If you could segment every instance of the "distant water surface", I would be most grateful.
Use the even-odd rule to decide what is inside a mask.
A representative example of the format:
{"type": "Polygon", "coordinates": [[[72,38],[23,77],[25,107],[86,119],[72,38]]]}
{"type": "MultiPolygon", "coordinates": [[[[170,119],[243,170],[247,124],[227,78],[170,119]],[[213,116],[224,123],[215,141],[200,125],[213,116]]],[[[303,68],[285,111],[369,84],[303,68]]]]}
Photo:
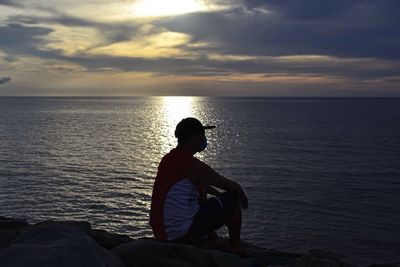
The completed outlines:
{"type": "Polygon", "coordinates": [[[206,151],[198,155],[222,174],[242,184],[250,199],[249,209],[244,212],[243,239],[265,247],[287,251],[304,252],[312,248],[331,250],[352,263],[360,264],[399,261],[400,255],[400,99],[360,98],[224,98],[158,97],[152,98],[0,98],[0,216],[27,218],[32,223],[48,219],[69,220],[87,220],[95,227],[136,237],[151,236],[148,219],[152,185],[160,158],[177,144],[173,135],[175,124],[185,117],[194,116],[206,123],[218,125],[216,129],[208,132],[209,145],[206,151]]]}

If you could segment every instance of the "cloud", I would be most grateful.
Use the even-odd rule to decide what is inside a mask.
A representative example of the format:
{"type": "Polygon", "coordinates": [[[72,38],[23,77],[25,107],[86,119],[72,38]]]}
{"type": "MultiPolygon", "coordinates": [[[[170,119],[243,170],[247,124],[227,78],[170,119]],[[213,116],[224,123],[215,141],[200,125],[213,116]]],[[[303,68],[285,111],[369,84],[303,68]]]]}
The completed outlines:
{"type": "Polygon", "coordinates": [[[15,7],[19,6],[18,4],[11,0],[0,0],[0,5],[8,6],[12,6],[15,7]]]}
{"type": "MultiPolygon", "coordinates": [[[[81,42],[92,43],[84,49],[92,49],[129,41],[134,38],[140,38],[144,35],[156,34],[164,31],[160,28],[156,29],[147,23],[139,23],[135,21],[131,21],[108,23],[99,21],[95,21],[85,18],[76,17],[64,14],[53,9],[51,16],[18,15],[10,17],[5,28],[10,28],[17,26],[24,31],[21,35],[34,40],[35,43],[27,42],[33,46],[43,48],[47,45],[53,48],[59,46],[63,51],[63,47],[75,47],[76,52],[83,49],[76,48],[82,45],[77,45],[76,42],[81,42]]],[[[16,39],[9,37],[10,43],[16,39]]],[[[9,32],[15,32],[15,29],[10,29],[9,32]]],[[[2,30],[0,27],[0,35],[2,30]]],[[[5,32],[7,29],[3,29],[5,32]]]]}
{"type": "Polygon", "coordinates": [[[25,26],[20,24],[14,23],[9,23],[3,26],[0,26],[0,50],[10,54],[18,54],[39,55],[42,53],[39,48],[44,42],[41,38],[53,31],[49,27],[35,26],[25,26]]]}
{"type": "MultiPolygon", "coordinates": [[[[61,6],[50,4],[44,8],[40,6],[41,1],[26,1],[24,11],[10,16],[0,25],[0,52],[4,53],[3,59],[38,58],[42,62],[52,62],[58,66],[68,64],[84,75],[88,72],[104,73],[108,71],[127,73],[150,73],[158,78],[174,77],[239,82],[254,82],[261,88],[277,82],[283,82],[320,81],[324,80],[339,83],[344,80],[362,84],[372,81],[397,83],[400,76],[400,19],[397,12],[400,2],[388,0],[339,0],[330,2],[315,0],[206,0],[211,4],[226,5],[226,8],[181,15],[141,20],[125,19],[113,20],[104,20],[100,17],[82,16],[83,11],[76,13],[64,7],[73,6],[71,1],[65,0],[61,6]],[[34,13],[30,7],[37,8],[34,13]]],[[[0,0],[2,5],[14,5],[21,2],[0,0]]],[[[105,10],[104,1],[99,1],[99,10],[105,10]]],[[[51,65],[43,63],[44,68],[51,65]]]]}
{"type": "MultiPolygon", "coordinates": [[[[58,31],[56,26],[40,26],[24,25],[22,21],[34,21],[34,17],[21,16],[12,18],[20,23],[10,23],[0,28],[0,35],[7,37],[0,40],[0,48],[14,55],[18,54],[35,56],[43,59],[69,62],[80,66],[89,71],[97,71],[102,72],[106,69],[125,72],[150,72],[160,76],[170,75],[183,76],[211,77],[222,75],[252,74],[275,75],[316,75],[352,78],[356,80],[362,80],[393,77],[400,75],[399,64],[383,58],[348,56],[318,52],[317,48],[312,46],[308,47],[286,41],[278,45],[273,40],[269,41],[268,36],[258,35],[252,31],[252,26],[260,32],[266,32],[275,33],[275,38],[293,38],[294,32],[287,37],[278,32],[286,29],[279,29],[275,24],[280,20],[284,26],[285,22],[275,14],[267,14],[256,11],[247,13],[243,8],[220,12],[191,14],[172,18],[155,21],[152,25],[147,25],[148,30],[143,30],[138,24],[124,25],[119,23],[105,24],[59,14],[53,17],[41,18],[36,18],[37,25],[50,24],[62,25],[73,32],[78,33],[78,25],[104,33],[101,40],[89,39],[96,44],[87,46],[84,50],[74,50],[66,55],[62,44],[72,45],[75,37],[71,37],[69,42],[65,42],[61,39],[56,41],[52,35],[58,31]],[[167,30],[185,33],[189,38],[177,47],[182,50],[193,54],[192,58],[180,58],[177,54],[161,57],[149,58],[143,57],[138,54],[131,56],[122,56],[121,53],[96,54],[89,52],[106,50],[112,45],[122,43],[126,40],[146,40],[146,36],[167,30]],[[315,54],[323,55],[318,58],[315,54]],[[50,44],[56,44],[53,48],[50,44]]],[[[66,37],[65,30],[58,35],[66,37]]],[[[151,47],[151,43],[146,46],[151,47]]]]}
{"type": "Polygon", "coordinates": [[[247,4],[247,8],[238,8],[221,12],[189,14],[160,20],[158,25],[162,25],[172,31],[181,32],[193,36],[193,40],[213,43],[213,49],[230,54],[244,54],[278,56],[287,55],[326,55],[344,57],[355,57],[400,58],[400,18],[394,10],[399,10],[400,1],[341,1],[324,10],[327,1],[281,1],[249,1],[253,5],[247,4]],[[268,12],[261,12],[255,2],[262,3],[268,12]]]}
{"type": "MultiPolygon", "coordinates": [[[[300,55],[326,55],[339,57],[382,58],[391,59],[400,57],[400,49],[397,45],[400,41],[400,19],[394,11],[400,6],[400,2],[387,0],[377,1],[348,1],[340,0],[329,3],[313,0],[286,1],[262,0],[246,0],[243,7],[237,7],[237,1],[229,1],[236,4],[236,8],[210,12],[202,12],[164,18],[153,21],[142,22],[133,20],[115,23],[104,23],[87,18],[73,17],[56,11],[52,16],[40,17],[18,16],[9,19],[18,23],[28,22],[52,25],[56,24],[73,29],[79,27],[91,28],[101,33],[103,40],[95,40],[99,48],[123,42],[127,42],[135,38],[140,39],[149,35],[165,31],[181,33],[191,37],[188,46],[181,45],[187,51],[205,54],[211,52],[242,55],[273,56],[300,55]],[[211,44],[208,50],[204,47],[190,46],[201,42],[211,44]],[[151,28],[151,32],[143,32],[144,27],[151,28]],[[267,12],[261,12],[260,7],[264,8],[267,12]]],[[[37,37],[54,33],[54,26],[48,26],[47,33],[38,32],[37,28],[24,28],[28,32],[37,37]]],[[[34,38],[37,46],[37,42],[38,38],[34,38]]],[[[31,41],[24,44],[32,44],[31,41]]],[[[221,0],[215,1],[220,4],[221,0]]],[[[15,32],[15,28],[10,31],[15,32]]]]}
{"type": "Polygon", "coordinates": [[[1,77],[0,80],[0,85],[1,85],[11,82],[11,77],[1,77]]]}
{"type": "Polygon", "coordinates": [[[299,19],[322,19],[337,16],[349,7],[360,1],[348,0],[323,1],[317,0],[251,0],[244,1],[246,7],[250,8],[255,8],[264,7],[272,11],[280,13],[287,17],[299,19]]]}

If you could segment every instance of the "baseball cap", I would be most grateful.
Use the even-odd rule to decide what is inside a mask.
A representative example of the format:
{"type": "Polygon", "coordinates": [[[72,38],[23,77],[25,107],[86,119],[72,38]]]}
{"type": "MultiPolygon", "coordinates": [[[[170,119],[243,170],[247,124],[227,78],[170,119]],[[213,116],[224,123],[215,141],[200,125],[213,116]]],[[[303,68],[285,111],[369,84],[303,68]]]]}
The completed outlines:
{"type": "Polygon", "coordinates": [[[195,134],[203,133],[207,129],[212,129],[217,127],[215,126],[209,126],[211,125],[204,126],[198,119],[190,117],[189,117],[180,121],[177,125],[175,131],[175,136],[176,138],[184,140],[195,134]]]}

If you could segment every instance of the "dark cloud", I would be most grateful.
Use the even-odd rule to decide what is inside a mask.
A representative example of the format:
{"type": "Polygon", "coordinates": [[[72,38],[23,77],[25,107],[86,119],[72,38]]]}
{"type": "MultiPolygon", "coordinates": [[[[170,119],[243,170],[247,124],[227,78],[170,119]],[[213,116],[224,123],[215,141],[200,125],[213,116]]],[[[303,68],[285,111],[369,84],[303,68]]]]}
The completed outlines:
{"type": "MultiPolygon", "coordinates": [[[[18,55],[31,55],[45,59],[52,59],[75,63],[90,71],[102,71],[107,68],[123,71],[136,71],[151,72],[161,75],[183,75],[204,76],[227,75],[234,73],[249,74],[253,73],[273,75],[278,75],[282,73],[289,75],[303,74],[308,75],[324,75],[340,77],[347,77],[357,80],[373,79],[400,75],[400,69],[398,65],[382,65],[375,67],[373,59],[366,65],[364,61],[344,62],[307,62],[307,58],[303,61],[283,61],[275,60],[271,57],[257,59],[251,58],[247,60],[235,61],[227,59],[211,60],[207,57],[207,53],[220,53],[270,56],[300,54],[308,53],[295,53],[289,42],[273,52],[262,47],[257,50],[258,42],[263,42],[263,36],[257,36],[247,28],[253,24],[259,24],[258,32],[275,27],[266,25],[263,30],[260,23],[269,19],[272,25],[276,17],[261,15],[248,23],[247,16],[242,15],[240,9],[224,13],[208,13],[187,15],[163,21],[163,24],[157,25],[159,29],[165,26],[169,29],[187,33],[193,36],[192,42],[210,42],[213,46],[209,48],[194,49],[199,55],[205,55],[193,59],[171,58],[160,58],[156,59],[108,56],[66,56],[56,50],[41,50],[40,46],[45,44],[43,37],[52,32],[51,28],[40,26],[34,26],[11,23],[0,28],[0,36],[6,37],[0,39],[0,49],[7,52],[14,58],[18,55]],[[201,26],[203,22],[211,27],[206,31],[201,26]],[[175,29],[177,20],[183,22],[179,29],[175,29]],[[238,16],[228,16],[233,13],[238,13],[238,16]]],[[[93,27],[103,32],[111,32],[115,28],[113,35],[103,35],[109,44],[114,43],[138,34],[136,26],[104,25],[100,23],[91,23],[87,21],[68,17],[52,17],[52,22],[64,23],[77,26],[81,24],[93,27]]],[[[20,22],[29,18],[15,17],[20,22]]],[[[309,54],[318,54],[310,47],[309,54]]],[[[193,49],[183,45],[182,49],[193,49]]]]}
{"type": "Polygon", "coordinates": [[[62,14],[58,14],[58,15],[51,18],[41,19],[41,23],[55,23],[60,24],[64,26],[71,27],[85,27],[94,29],[98,30],[101,34],[103,38],[98,44],[99,46],[103,46],[131,40],[132,38],[139,37],[143,34],[154,34],[155,33],[160,32],[160,29],[150,29],[143,33],[142,30],[144,24],[133,21],[129,21],[122,23],[102,23],[80,18],[78,18],[62,14]]]}
{"type": "MultiPolygon", "coordinates": [[[[133,21],[128,21],[121,23],[104,23],[83,18],[79,18],[61,13],[56,10],[48,8],[47,11],[52,13],[52,16],[48,17],[40,17],[23,15],[13,16],[8,20],[12,24],[24,25],[27,26],[40,24],[41,25],[51,25],[58,24],[67,27],[81,27],[94,29],[101,33],[103,39],[96,44],[99,46],[103,46],[113,44],[130,40],[135,37],[138,37],[139,34],[143,34],[142,29],[144,24],[133,21]]],[[[153,34],[158,32],[162,29],[147,29],[146,34],[153,34]]],[[[51,27],[47,28],[52,31],[51,27]]]]}
{"type": "Polygon", "coordinates": [[[243,2],[245,3],[246,7],[251,8],[265,7],[269,10],[280,13],[287,17],[302,19],[325,19],[331,17],[340,15],[350,6],[352,6],[358,2],[364,2],[366,1],[343,0],[328,1],[314,0],[247,0],[243,2]]]}
{"type": "Polygon", "coordinates": [[[4,26],[0,26],[0,50],[1,50],[12,55],[18,54],[33,55],[39,55],[43,53],[37,48],[45,42],[41,37],[45,36],[52,32],[52,29],[44,27],[38,27],[24,26],[20,24],[10,23],[4,26]]]}
{"type": "Polygon", "coordinates": [[[319,54],[346,57],[400,58],[400,17],[395,10],[399,10],[400,2],[396,1],[319,1],[247,1],[248,9],[238,8],[233,10],[221,12],[190,14],[182,16],[174,17],[159,21],[159,25],[163,25],[173,31],[183,32],[193,36],[194,41],[211,42],[215,48],[222,52],[233,54],[273,55],[319,54]],[[264,6],[270,13],[257,11],[260,6],[264,6]]]}
{"type": "Polygon", "coordinates": [[[284,76],[297,75],[343,78],[362,82],[371,80],[388,79],[400,76],[400,25],[398,16],[395,11],[399,4],[394,1],[321,1],[311,0],[303,1],[269,0],[263,1],[249,0],[244,2],[245,6],[223,11],[195,13],[159,19],[152,22],[147,32],[142,30],[143,25],[136,21],[124,23],[102,23],[54,12],[51,17],[22,16],[11,17],[6,25],[0,26],[0,50],[6,53],[6,58],[11,59],[21,55],[30,55],[46,59],[54,59],[77,64],[90,71],[103,71],[107,69],[150,72],[160,75],[186,75],[207,77],[229,75],[234,73],[284,76]],[[104,40],[95,45],[103,46],[140,38],[166,30],[184,33],[192,37],[190,43],[180,46],[183,50],[195,52],[196,58],[179,58],[169,57],[153,59],[136,57],[104,56],[87,56],[83,50],[81,55],[67,56],[57,50],[45,50],[41,49],[48,41],[45,37],[54,31],[50,25],[59,24],[68,27],[85,27],[95,29],[102,33],[104,40]],[[282,60],[275,57],[292,55],[325,55],[332,56],[331,60],[282,60]],[[211,59],[210,54],[246,55],[253,56],[245,60],[232,60],[228,58],[211,59]],[[206,43],[210,46],[192,46],[199,43],[206,43]]]}
{"type": "MultiPolygon", "coordinates": [[[[399,10],[400,2],[387,0],[375,1],[350,1],[341,0],[333,1],[303,0],[248,0],[244,2],[247,8],[238,8],[226,11],[194,13],[162,19],[152,23],[157,26],[145,34],[150,34],[167,29],[171,31],[186,33],[192,37],[192,42],[206,42],[213,45],[209,50],[202,48],[183,47],[197,52],[271,56],[294,55],[328,55],[342,57],[367,57],[392,59],[400,57],[400,19],[395,10],[399,10]],[[260,6],[265,7],[270,13],[261,12],[257,10],[260,6]]],[[[96,29],[103,34],[104,40],[97,45],[101,46],[126,41],[135,37],[140,38],[143,34],[140,30],[143,25],[138,22],[132,21],[117,24],[93,22],[91,20],[73,17],[54,11],[54,16],[43,18],[23,16],[10,18],[12,22],[38,24],[55,23],[70,27],[88,27],[96,29]]],[[[37,32],[39,28],[23,29],[32,33],[30,37],[49,33],[43,32],[37,32]]],[[[41,31],[53,31],[49,27],[41,31]]],[[[29,46],[32,42],[23,42],[29,46]]]]}
{"type": "Polygon", "coordinates": [[[14,6],[15,7],[20,6],[20,5],[11,0],[0,0],[0,5],[10,6],[14,6]]]}
{"type": "Polygon", "coordinates": [[[0,77],[0,85],[1,85],[11,82],[11,77],[0,77]]]}
{"type": "Polygon", "coordinates": [[[384,19],[397,18],[398,11],[400,6],[400,2],[396,0],[382,0],[378,1],[374,0],[339,0],[331,1],[309,0],[244,0],[243,2],[246,7],[250,9],[264,7],[273,12],[279,13],[288,19],[301,20],[328,20],[332,18],[339,18],[346,15],[347,13],[358,12],[357,10],[362,9],[366,10],[371,8],[375,15],[379,17],[385,15],[384,19]]]}
{"type": "Polygon", "coordinates": [[[226,59],[211,60],[206,57],[193,59],[160,58],[154,59],[123,57],[97,56],[95,57],[69,57],[64,59],[82,66],[89,70],[96,71],[101,71],[106,68],[127,72],[135,71],[142,72],[151,72],[157,75],[192,76],[204,77],[223,76],[228,76],[231,74],[259,74],[277,76],[284,75],[288,76],[305,75],[332,77],[350,79],[356,81],[364,81],[395,77],[400,76],[400,63],[395,61],[379,61],[374,59],[358,60],[347,61],[349,60],[337,61],[335,59],[307,60],[298,60],[271,58],[250,59],[237,61],[226,59]]]}

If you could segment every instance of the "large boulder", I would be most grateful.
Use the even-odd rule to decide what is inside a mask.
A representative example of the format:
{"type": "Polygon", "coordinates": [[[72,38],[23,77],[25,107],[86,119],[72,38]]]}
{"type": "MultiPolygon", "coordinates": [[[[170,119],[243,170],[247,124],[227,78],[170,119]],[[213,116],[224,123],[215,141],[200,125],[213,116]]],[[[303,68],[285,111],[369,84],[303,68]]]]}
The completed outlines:
{"type": "Polygon", "coordinates": [[[29,226],[29,224],[25,219],[21,219],[9,218],[0,216],[0,230],[5,230],[23,228],[29,226]]]}
{"type": "Polygon", "coordinates": [[[104,230],[93,229],[90,233],[90,236],[100,245],[106,249],[109,250],[121,244],[133,241],[133,239],[126,235],[122,235],[118,234],[110,233],[104,230]]]}
{"type": "Polygon", "coordinates": [[[341,261],[334,253],[327,251],[316,249],[311,250],[302,256],[299,260],[292,265],[294,267],[351,267],[351,265],[347,263],[341,261]]]}
{"type": "Polygon", "coordinates": [[[374,264],[368,266],[370,267],[400,267],[400,261],[396,262],[388,263],[378,264],[374,264]]]}
{"type": "Polygon", "coordinates": [[[18,236],[25,228],[30,226],[28,222],[24,219],[17,219],[4,217],[0,216],[0,249],[5,247],[9,245],[12,241],[16,239],[18,236]]]}
{"type": "Polygon", "coordinates": [[[209,249],[208,249],[204,251],[210,256],[211,256],[218,267],[231,267],[229,266],[236,267],[234,266],[241,267],[251,266],[254,267],[258,267],[258,265],[253,264],[253,261],[249,259],[244,259],[230,253],[225,252],[217,250],[209,249]]]}
{"type": "Polygon", "coordinates": [[[270,266],[291,266],[297,262],[303,255],[302,254],[281,252],[262,248],[258,248],[254,246],[250,246],[251,258],[251,266],[263,267],[270,266]]]}
{"type": "Polygon", "coordinates": [[[92,266],[109,267],[122,267],[124,266],[118,257],[104,249],[99,245],[83,231],[76,226],[63,224],[51,224],[45,225],[37,226],[27,230],[21,234],[6,247],[0,250],[0,265],[12,267],[16,266],[43,267],[51,267],[55,266],[59,267],[80,266],[88,267],[92,266]]]}
{"type": "Polygon", "coordinates": [[[150,239],[141,239],[134,241],[117,246],[111,251],[120,257],[127,267],[145,267],[155,266],[188,267],[222,267],[226,266],[233,267],[238,266],[242,267],[249,266],[249,261],[228,253],[213,250],[201,249],[186,245],[161,242],[150,239]]]}
{"type": "Polygon", "coordinates": [[[76,228],[80,230],[89,235],[91,234],[92,228],[90,223],[85,221],[60,221],[48,220],[46,221],[40,222],[36,224],[35,224],[31,226],[36,228],[41,227],[46,227],[56,225],[60,226],[64,226],[67,228],[71,228],[71,227],[76,229],[76,228]]]}
{"type": "Polygon", "coordinates": [[[0,230],[0,249],[1,249],[8,246],[9,244],[19,236],[19,232],[14,230],[0,230]]]}

